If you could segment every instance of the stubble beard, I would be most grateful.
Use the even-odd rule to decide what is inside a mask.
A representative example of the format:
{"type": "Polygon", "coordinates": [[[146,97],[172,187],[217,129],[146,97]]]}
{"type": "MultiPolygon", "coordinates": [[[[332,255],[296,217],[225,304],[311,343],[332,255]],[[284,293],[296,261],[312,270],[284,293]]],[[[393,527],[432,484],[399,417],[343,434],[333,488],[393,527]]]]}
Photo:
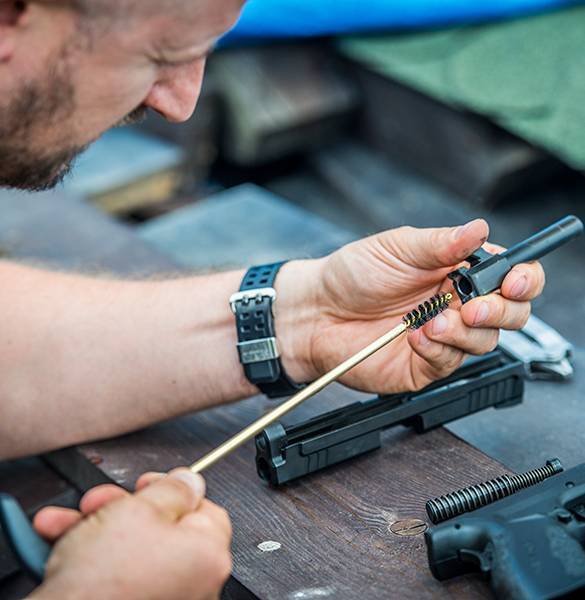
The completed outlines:
{"type": "Polygon", "coordinates": [[[61,122],[64,129],[58,137],[66,140],[65,128],[70,126],[70,117],[73,113],[75,106],[74,92],[64,57],[60,56],[46,71],[47,77],[45,85],[38,82],[24,82],[8,105],[0,108],[0,186],[9,187],[32,191],[39,191],[53,188],[68,174],[75,159],[86,147],[62,143],[57,147],[42,147],[40,141],[45,138],[44,132],[58,128],[61,122]]]}

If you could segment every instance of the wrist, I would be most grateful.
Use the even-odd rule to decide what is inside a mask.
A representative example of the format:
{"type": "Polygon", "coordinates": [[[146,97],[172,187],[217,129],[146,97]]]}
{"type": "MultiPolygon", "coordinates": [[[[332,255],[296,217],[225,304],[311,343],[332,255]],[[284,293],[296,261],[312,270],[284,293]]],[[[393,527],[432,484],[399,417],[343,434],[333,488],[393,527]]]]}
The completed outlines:
{"type": "Polygon", "coordinates": [[[297,383],[304,383],[314,380],[320,375],[314,363],[312,352],[312,343],[321,313],[321,301],[320,303],[323,260],[314,260],[292,261],[283,266],[275,282],[277,299],[274,305],[275,327],[283,367],[290,378],[297,383]]]}

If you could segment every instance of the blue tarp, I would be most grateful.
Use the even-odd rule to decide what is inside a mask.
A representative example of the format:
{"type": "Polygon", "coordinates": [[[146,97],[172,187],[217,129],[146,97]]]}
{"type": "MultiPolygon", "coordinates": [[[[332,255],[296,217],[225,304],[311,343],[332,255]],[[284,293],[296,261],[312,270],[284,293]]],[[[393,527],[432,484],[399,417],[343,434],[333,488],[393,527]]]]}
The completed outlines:
{"type": "Polygon", "coordinates": [[[580,3],[581,0],[247,0],[241,20],[222,42],[229,43],[253,39],[270,38],[307,37],[395,29],[407,29],[469,23],[515,16],[580,3]]]}

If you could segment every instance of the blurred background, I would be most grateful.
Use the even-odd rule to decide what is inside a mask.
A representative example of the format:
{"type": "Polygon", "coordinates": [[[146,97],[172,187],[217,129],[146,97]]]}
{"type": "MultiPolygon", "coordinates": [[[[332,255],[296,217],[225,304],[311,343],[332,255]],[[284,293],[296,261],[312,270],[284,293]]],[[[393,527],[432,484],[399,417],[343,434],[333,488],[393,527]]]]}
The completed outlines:
{"type": "MultiPolygon", "coordinates": [[[[355,238],[405,224],[422,227],[452,225],[480,216],[489,219],[493,241],[509,245],[569,212],[584,217],[585,114],[585,5],[570,0],[322,0],[249,0],[239,25],[221,41],[209,61],[205,84],[195,116],[186,124],[172,125],[153,114],[141,125],[110,131],[80,159],[72,176],[55,192],[34,197],[0,190],[0,247],[3,254],[52,266],[101,270],[111,268],[111,256],[130,248],[135,256],[139,237],[142,258],[129,260],[128,272],[145,274],[178,267],[196,271],[223,269],[280,259],[323,255],[355,238]]],[[[578,345],[585,346],[584,241],[576,242],[545,260],[550,284],[534,311],[578,345]]]]}

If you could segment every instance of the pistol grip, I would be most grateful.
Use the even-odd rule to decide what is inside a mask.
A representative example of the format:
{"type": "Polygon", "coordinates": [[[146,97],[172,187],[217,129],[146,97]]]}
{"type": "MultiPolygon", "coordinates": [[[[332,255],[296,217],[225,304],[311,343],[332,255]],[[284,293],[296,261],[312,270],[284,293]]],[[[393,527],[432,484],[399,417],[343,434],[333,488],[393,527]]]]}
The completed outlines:
{"type": "Polygon", "coordinates": [[[481,523],[473,524],[451,521],[429,530],[425,534],[429,564],[432,573],[435,578],[442,581],[468,573],[476,572],[489,573],[492,567],[492,555],[490,549],[490,538],[488,532],[483,528],[481,523]]]}

